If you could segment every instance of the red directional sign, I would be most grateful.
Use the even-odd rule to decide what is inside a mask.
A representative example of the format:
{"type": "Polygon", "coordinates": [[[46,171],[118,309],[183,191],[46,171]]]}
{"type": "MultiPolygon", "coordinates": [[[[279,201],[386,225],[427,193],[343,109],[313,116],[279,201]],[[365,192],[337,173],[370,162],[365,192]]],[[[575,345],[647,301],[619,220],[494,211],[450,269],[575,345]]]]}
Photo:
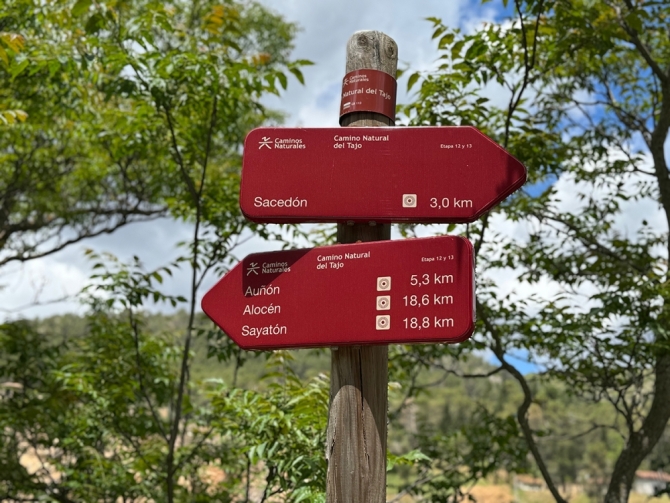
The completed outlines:
{"type": "Polygon", "coordinates": [[[442,237],[336,245],[317,248],[253,254],[248,256],[220,280],[203,298],[202,307],[205,313],[243,349],[267,349],[367,344],[435,342],[459,342],[469,338],[474,328],[474,267],[472,245],[462,237],[442,237]]]}
{"type": "Polygon", "coordinates": [[[333,128],[259,128],[250,132],[245,140],[240,201],[241,208],[246,217],[254,221],[266,223],[372,221],[383,223],[400,222],[472,222],[523,185],[526,179],[526,170],[522,164],[489,138],[472,127],[461,127],[333,128]]]}

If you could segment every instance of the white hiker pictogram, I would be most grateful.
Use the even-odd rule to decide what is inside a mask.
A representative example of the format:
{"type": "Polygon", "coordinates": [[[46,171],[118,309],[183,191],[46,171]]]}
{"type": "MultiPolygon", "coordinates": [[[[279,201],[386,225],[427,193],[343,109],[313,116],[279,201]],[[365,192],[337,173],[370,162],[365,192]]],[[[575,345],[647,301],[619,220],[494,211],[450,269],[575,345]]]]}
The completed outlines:
{"type": "Polygon", "coordinates": [[[261,141],[259,143],[259,149],[266,147],[269,149],[271,149],[271,141],[269,136],[263,136],[261,141]]]}
{"type": "Polygon", "coordinates": [[[257,272],[259,268],[257,263],[253,262],[251,263],[250,263],[247,269],[247,276],[248,276],[252,273],[253,273],[258,276],[258,272],[257,272]]]}

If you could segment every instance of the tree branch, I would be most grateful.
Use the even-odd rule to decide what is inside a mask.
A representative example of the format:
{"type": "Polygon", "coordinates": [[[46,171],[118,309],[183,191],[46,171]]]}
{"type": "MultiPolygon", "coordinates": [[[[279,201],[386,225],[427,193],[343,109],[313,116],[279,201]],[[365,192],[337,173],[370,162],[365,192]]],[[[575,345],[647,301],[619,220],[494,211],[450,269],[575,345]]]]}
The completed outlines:
{"type": "Polygon", "coordinates": [[[164,440],[167,442],[168,440],[166,432],[160,419],[146,390],[143,377],[141,358],[141,354],[139,344],[139,331],[136,319],[133,315],[132,310],[129,310],[129,318],[133,334],[137,372],[138,382],[142,395],[147,403],[154,420],[158,427],[164,440]]]}
{"type": "MultiPolygon", "coordinates": [[[[670,83],[670,79],[668,76],[653,58],[649,49],[642,41],[639,36],[639,33],[626,22],[625,19],[620,17],[619,23],[629,36],[631,41],[635,46],[640,54],[650,67],[657,78],[666,86],[670,83]]],[[[624,0],[624,2],[631,13],[635,11],[636,9],[631,0],[624,0]]]]}
{"type": "Polygon", "coordinates": [[[524,376],[512,365],[507,362],[498,331],[490,321],[486,315],[483,305],[477,302],[477,310],[479,317],[484,323],[487,329],[490,333],[494,341],[492,349],[504,369],[517,380],[523,392],[524,397],[523,401],[517,410],[517,419],[529,449],[531,452],[547,486],[557,503],[568,503],[560,494],[550,474],[533,436],[533,433],[529,423],[527,415],[532,402],[532,392],[524,376]]]}

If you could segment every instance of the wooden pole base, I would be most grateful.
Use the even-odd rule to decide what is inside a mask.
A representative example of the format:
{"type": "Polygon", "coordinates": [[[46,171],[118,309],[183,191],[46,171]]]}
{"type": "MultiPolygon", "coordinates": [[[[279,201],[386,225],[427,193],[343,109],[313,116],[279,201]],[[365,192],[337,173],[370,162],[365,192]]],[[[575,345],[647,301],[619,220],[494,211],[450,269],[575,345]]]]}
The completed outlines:
{"type": "Polygon", "coordinates": [[[352,346],[332,349],[331,364],[331,398],[326,455],[328,462],[327,491],[327,502],[359,502],[382,503],[386,501],[386,464],[388,388],[388,346],[352,346]]]}

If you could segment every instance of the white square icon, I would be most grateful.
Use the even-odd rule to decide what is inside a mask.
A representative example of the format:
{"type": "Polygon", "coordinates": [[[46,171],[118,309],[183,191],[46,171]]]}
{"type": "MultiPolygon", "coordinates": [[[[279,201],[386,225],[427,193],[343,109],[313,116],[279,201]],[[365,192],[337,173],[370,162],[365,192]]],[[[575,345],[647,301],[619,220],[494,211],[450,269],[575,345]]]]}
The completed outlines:
{"type": "Polygon", "coordinates": [[[389,296],[377,296],[376,301],[376,309],[379,310],[389,310],[391,305],[391,297],[389,296]]]}
{"type": "Polygon", "coordinates": [[[391,277],[386,276],[388,277],[378,277],[377,280],[377,291],[389,291],[391,288],[391,277]]]}
{"type": "Polygon", "coordinates": [[[390,316],[388,315],[379,315],[377,316],[376,317],[376,330],[389,330],[390,328],[390,316]]]}
{"type": "Polygon", "coordinates": [[[402,199],[402,207],[405,208],[415,208],[417,205],[417,195],[415,194],[403,194],[402,199]]]}

